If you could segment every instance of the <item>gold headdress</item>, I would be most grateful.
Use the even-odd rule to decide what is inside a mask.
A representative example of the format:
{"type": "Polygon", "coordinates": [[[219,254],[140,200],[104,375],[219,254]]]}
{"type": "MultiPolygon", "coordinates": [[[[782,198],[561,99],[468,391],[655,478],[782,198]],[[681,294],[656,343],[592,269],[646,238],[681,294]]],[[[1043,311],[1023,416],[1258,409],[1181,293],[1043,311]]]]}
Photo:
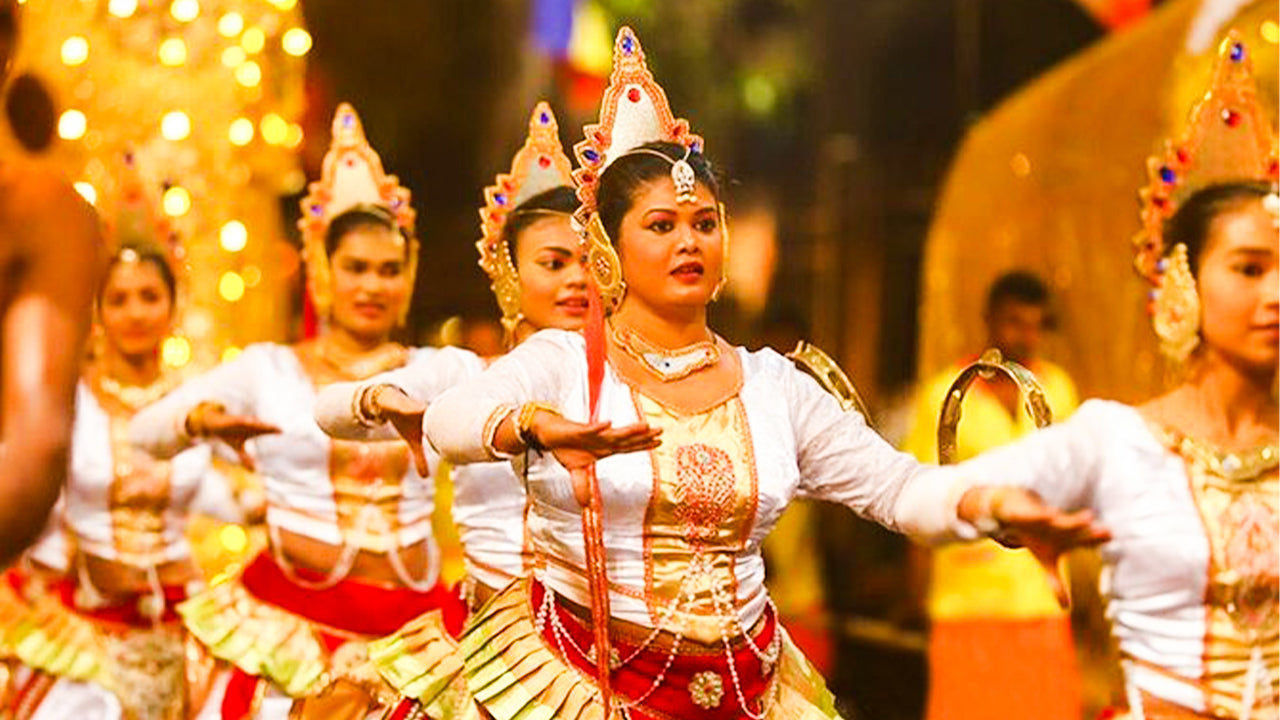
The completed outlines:
{"type": "Polygon", "coordinates": [[[522,301],[519,278],[512,249],[504,239],[504,230],[509,217],[525,201],[543,192],[562,186],[573,187],[572,165],[561,146],[556,119],[547,102],[538,102],[529,121],[529,131],[525,143],[513,158],[510,172],[498,175],[494,184],[484,189],[485,205],[480,209],[482,236],[477,245],[480,255],[479,263],[491,279],[491,286],[503,315],[502,323],[509,336],[523,319],[522,301]]]}
{"type": "MultiPolygon", "coordinates": [[[[359,118],[351,104],[343,103],[338,106],[333,122],[331,146],[323,161],[321,179],[310,184],[308,194],[301,202],[302,216],[298,223],[303,237],[303,253],[307,271],[307,285],[318,315],[326,319],[332,305],[331,270],[325,246],[325,237],[330,221],[339,214],[361,205],[371,205],[383,208],[393,215],[397,225],[408,238],[407,271],[411,285],[416,274],[418,243],[413,231],[415,214],[410,205],[410,191],[399,184],[396,176],[384,174],[380,158],[367,141],[359,118]]],[[[401,319],[408,310],[406,303],[401,319]]]]}
{"type": "MultiPolygon", "coordinates": [[[[186,304],[185,292],[189,275],[185,250],[180,235],[171,218],[160,211],[160,199],[164,189],[160,181],[149,174],[144,174],[139,158],[131,149],[118,158],[95,166],[96,186],[102,190],[95,202],[102,222],[104,243],[108,256],[121,263],[132,264],[143,261],[141,252],[153,251],[162,256],[175,281],[172,312],[175,327],[179,326],[182,312],[186,304]]],[[[104,339],[99,308],[95,303],[93,332],[89,350],[92,357],[102,357],[104,339]]]]}
{"type": "Polygon", "coordinates": [[[1184,361],[1199,341],[1200,305],[1185,246],[1167,248],[1163,234],[1165,223],[1192,193],[1219,182],[1278,179],[1276,134],[1258,104],[1249,53],[1238,32],[1232,31],[1221,44],[1208,93],[1193,107],[1187,125],[1176,141],[1166,141],[1162,152],[1148,159],[1149,182],[1141,192],[1143,229],[1135,239],[1137,271],[1156,288],[1153,297],[1153,323],[1164,353],[1174,360],[1184,361]]]}
{"type": "Polygon", "coordinates": [[[625,291],[619,260],[597,214],[597,194],[599,177],[614,160],[650,142],[664,141],[683,145],[686,149],[685,158],[674,161],[662,154],[653,152],[672,163],[672,177],[677,189],[679,201],[684,202],[691,198],[695,179],[687,159],[690,152],[702,153],[703,139],[691,132],[687,121],[673,117],[664,91],[656,82],[645,61],[644,53],[632,29],[625,26],[620,29],[615,42],[613,71],[602,99],[599,122],[584,127],[585,138],[573,147],[581,167],[573,172],[581,205],[574,217],[586,232],[587,260],[606,308],[615,309],[625,291]]]}

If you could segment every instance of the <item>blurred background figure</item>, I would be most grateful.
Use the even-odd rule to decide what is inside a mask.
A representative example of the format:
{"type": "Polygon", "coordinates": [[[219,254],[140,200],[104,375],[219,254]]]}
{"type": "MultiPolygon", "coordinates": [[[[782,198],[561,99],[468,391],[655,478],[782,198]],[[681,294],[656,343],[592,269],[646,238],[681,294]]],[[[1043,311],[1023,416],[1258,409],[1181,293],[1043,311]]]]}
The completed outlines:
{"type": "MultiPolygon", "coordinates": [[[[0,152],[0,301],[0,443],[0,465],[6,469],[0,479],[0,568],[7,566],[40,532],[65,479],[81,345],[89,327],[90,307],[98,279],[98,227],[90,208],[52,168],[31,165],[10,153],[0,152]]],[[[29,75],[10,83],[9,74],[18,46],[18,9],[16,0],[0,0],[0,99],[4,100],[6,120],[0,127],[29,142],[33,148],[47,146],[50,136],[47,118],[35,117],[52,103],[44,86],[29,75]]]]}
{"type": "MultiPolygon", "coordinates": [[[[928,549],[914,548],[913,557],[926,577],[925,607],[930,629],[927,720],[958,720],[1001,716],[1072,720],[1081,716],[1080,687],[1068,613],[1058,605],[1041,566],[1028,550],[1004,548],[993,540],[928,549]]],[[[1030,369],[1039,380],[1056,420],[1065,419],[1078,405],[1076,389],[1066,371],[1041,356],[1042,336],[1054,321],[1050,293],[1044,281],[1031,272],[1015,271],[1001,275],[988,291],[984,317],[987,330],[986,347],[998,348],[1005,357],[1030,369]]],[[[976,380],[966,399],[958,436],[958,459],[967,459],[1036,430],[1034,420],[1023,410],[1019,387],[1005,375],[976,380]]],[[[966,365],[977,359],[976,352],[924,382],[917,393],[914,422],[903,448],[925,462],[937,462],[937,428],[941,407],[951,385],[966,365]]]]}

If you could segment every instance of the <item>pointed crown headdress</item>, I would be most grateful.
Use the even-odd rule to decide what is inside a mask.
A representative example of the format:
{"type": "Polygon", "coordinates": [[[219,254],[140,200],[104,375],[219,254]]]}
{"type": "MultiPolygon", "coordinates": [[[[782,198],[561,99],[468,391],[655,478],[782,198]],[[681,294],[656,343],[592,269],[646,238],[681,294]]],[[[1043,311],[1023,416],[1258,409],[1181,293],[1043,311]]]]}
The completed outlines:
{"type": "Polygon", "coordinates": [[[100,179],[94,184],[102,189],[97,205],[103,226],[105,243],[109,256],[126,263],[139,260],[137,254],[128,252],[134,248],[154,250],[162,256],[175,280],[174,315],[179,315],[189,274],[186,262],[186,254],[179,231],[173,220],[160,210],[161,195],[168,186],[144,174],[135,150],[125,150],[117,162],[98,165],[100,179]]]}
{"type": "Polygon", "coordinates": [[[624,290],[619,261],[597,214],[597,195],[600,176],[612,162],[648,143],[662,140],[686,147],[686,159],[672,161],[672,176],[680,200],[691,197],[695,179],[687,160],[688,151],[703,153],[704,142],[700,136],[691,132],[688,121],[673,116],[665,93],[648,68],[640,43],[631,27],[623,26],[616,35],[612,73],[601,102],[599,122],[584,127],[585,138],[573,147],[580,166],[574,173],[580,206],[574,218],[587,235],[587,261],[606,306],[616,306],[624,290]]]}
{"type": "Polygon", "coordinates": [[[1233,29],[1220,45],[1209,89],[1192,110],[1187,124],[1176,140],[1166,140],[1161,151],[1148,159],[1148,182],[1141,192],[1141,216],[1143,228],[1134,241],[1136,248],[1135,269],[1155,287],[1161,286],[1168,250],[1164,234],[1165,223],[1192,193],[1217,183],[1246,180],[1276,181],[1278,176],[1276,135],[1257,100],[1251,60],[1239,33],[1233,29]]]}
{"type": "Polygon", "coordinates": [[[339,105],[333,119],[331,146],[323,160],[321,178],[309,185],[308,194],[301,202],[302,216],[298,224],[303,237],[303,253],[306,266],[308,288],[319,317],[327,317],[332,305],[331,270],[325,244],[325,238],[330,222],[344,212],[362,206],[374,206],[387,211],[408,240],[409,246],[406,251],[407,271],[411,285],[416,274],[418,242],[414,234],[415,213],[410,204],[410,191],[400,185],[397,177],[384,172],[380,157],[367,141],[360,119],[351,105],[344,102],[339,105]]]}
{"type": "Polygon", "coordinates": [[[479,263],[491,280],[491,286],[503,315],[502,324],[509,334],[514,332],[523,315],[519,276],[515,265],[514,248],[510,247],[505,232],[507,222],[525,201],[560,186],[572,187],[574,183],[571,163],[564,151],[559,136],[557,121],[548,104],[544,100],[536,105],[529,121],[527,138],[513,158],[510,171],[496,176],[495,183],[484,190],[485,205],[480,209],[482,236],[477,244],[480,256],[479,263]]]}

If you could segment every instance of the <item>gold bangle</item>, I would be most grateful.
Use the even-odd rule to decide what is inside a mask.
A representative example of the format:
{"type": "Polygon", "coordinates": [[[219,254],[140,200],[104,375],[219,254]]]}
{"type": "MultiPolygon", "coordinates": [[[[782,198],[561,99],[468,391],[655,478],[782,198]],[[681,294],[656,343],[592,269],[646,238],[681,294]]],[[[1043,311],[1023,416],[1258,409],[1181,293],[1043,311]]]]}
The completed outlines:
{"type": "Polygon", "coordinates": [[[383,410],[379,403],[379,398],[382,392],[395,386],[385,383],[380,383],[363,388],[357,395],[355,411],[356,418],[359,422],[367,427],[373,427],[383,424],[386,420],[383,410]]]}
{"type": "Polygon", "coordinates": [[[538,402],[530,402],[522,405],[516,417],[516,434],[519,440],[529,449],[540,451],[547,449],[538,440],[532,431],[532,423],[538,411],[545,411],[561,418],[561,413],[555,408],[547,404],[538,402]]]}
{"type": "Polygon", "coordinates": [[[193,438],[204,438],[207,434],[207,415],[212,412],[224,412],[226,407],[218,403],[206,401],[200,403],[187,414],[185,426],[188,435],[193,438]]]}

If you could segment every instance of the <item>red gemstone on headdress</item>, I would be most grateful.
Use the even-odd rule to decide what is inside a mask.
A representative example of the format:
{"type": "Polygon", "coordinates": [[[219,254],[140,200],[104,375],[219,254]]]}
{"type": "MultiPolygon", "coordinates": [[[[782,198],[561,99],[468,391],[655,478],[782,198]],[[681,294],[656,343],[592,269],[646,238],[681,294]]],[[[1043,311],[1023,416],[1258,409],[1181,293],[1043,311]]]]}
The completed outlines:
{"type": "Polygon", "coordinates": [[[592,134],[597,143],[603,144],[605,141],[605,137],[603,131],[597,130],[592,134]]]}
{"type": "Polygon", "coordinates": [[[1275,159],[1273,159],[1269,162],[1267,171],[1269,176],[1275,177],[1280,171],[1280,163],[1275,159]]]}
{"type": "Polygon", "coordinates": [[[1243,119],[1240,113],[1233,109],[1224,109],[1222,113],[1222,119],[1228,126],[1234,128],[1239,126],[1243,119]]]}
{"type": "Polygon", "coordinates": [[[355,160],[352,158],[346,158],[344,164],[348,167],[353,167],[355,164],[355,160]]]}
{"type": "Polygon", "coordinates": [[[551,165],[551,161],[549,157],[543,155],[538,157],[538,163],[541,168],[547,168],[551,165]]]}
{"type": "Polygon", "coordinates": [[[1189,161],[1190,157],[1188,153],[1185,148],[1180,147],[1175,150],[1175,156],[1179,163],[1185,164],[1189,161]]]}
{"type": "Polygon", "coordinates": [[[1157,207],[1162,208],[1166,207],[1168,202],[1166,198],[1159,196],[1153,197],[1153,202],[1157,207]]]}
{"type": "Polygon", "coordinates": [[[635,87],[630,87],[627,93],[627,99],[633,103],[638,103],[641,98],[641,94],[639,89],[635,87]]]}

